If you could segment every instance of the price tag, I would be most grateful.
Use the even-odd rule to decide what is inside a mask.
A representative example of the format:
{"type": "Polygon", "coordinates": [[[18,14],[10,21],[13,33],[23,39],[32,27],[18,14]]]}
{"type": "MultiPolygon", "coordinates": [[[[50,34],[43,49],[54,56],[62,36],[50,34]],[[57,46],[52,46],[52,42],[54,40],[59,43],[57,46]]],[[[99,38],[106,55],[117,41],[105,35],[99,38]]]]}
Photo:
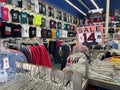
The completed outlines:
{"type": "Polygon", "coordinates": [[[94,33],[86,33],[78,34],[78,36],[79,42],[83,43],[90,42],[95,42],[102,43],[102,41],[103,37],[101,32],[98,32],[94,33]]]}
{"type": "Polygon", "coordinates": [[[3,69],[7,69],[10,68],[9,62],[9,58],[8,57],[4,57],[6,58],[3,58],[3,69]]]}

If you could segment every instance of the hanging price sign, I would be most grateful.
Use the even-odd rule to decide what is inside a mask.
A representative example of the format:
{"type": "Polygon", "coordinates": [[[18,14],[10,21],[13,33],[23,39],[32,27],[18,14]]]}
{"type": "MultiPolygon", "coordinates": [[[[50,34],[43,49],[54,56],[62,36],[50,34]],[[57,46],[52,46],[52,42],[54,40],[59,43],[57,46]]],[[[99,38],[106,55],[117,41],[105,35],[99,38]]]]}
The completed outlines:
{"type": "Polygon", "coordinates": [[[78,27],[77,30],[77,34],[79,42],[80,43],[87,43],[85,42],[90,43],[88,42],[92,43],[90,42],[96,42],[100,44],[103,44],[104,42],[104,38],[103,29],[103,25],[99,25],[95,26],[90,26],[78,27]]]}

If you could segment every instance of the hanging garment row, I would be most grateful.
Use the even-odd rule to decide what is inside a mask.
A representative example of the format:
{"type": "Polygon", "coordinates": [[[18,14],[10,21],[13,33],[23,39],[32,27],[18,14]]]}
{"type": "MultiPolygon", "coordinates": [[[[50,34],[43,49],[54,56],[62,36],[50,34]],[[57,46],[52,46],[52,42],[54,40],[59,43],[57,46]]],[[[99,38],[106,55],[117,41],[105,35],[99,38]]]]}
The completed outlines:
{"type": "Polygon", "coordinates": [[[26,73],[22,73],[18,74],[17,78],[13,81],[12,82],[2,86],[0,88],[2,90],[6,88],[7,89],[8,87],[12,89],[13,88],[17,88],[14,90],[18,89],[16,90],[21,90],[29,88],[35,90],[40,90],[41,87],[42,89],[43,90],[82,90],[81,87],[82,80],[81,77],[80,73],[70,72],[66,72],[58,70],[45,67],[38,66],[26,63],[16,62],[17,67],[20,69],[24,70],[28,70],[30,71],[26,73]],[[24,81],[22,80],[26,81],[24,83],[20,83],[20,82],[24,81]],[[25,78],[28,80],[24,80],[25,78]]]}
{"type": "Polygon", "coordinates": [[[17,71],[16,64],[15,63],[16,61],[27,62],[27,58],[25,56],[23,52],[16,50],[1,48],[0,49],[0,80],[1,84],[3,82],[12,81],[10,80],[14,79],[15,76],[17,71]]]}
{"type": "Polygon", "coordinates": [[[23,25],[10,23],[4,22],[0,22],[0,34],[1,32],[0,36],[1,38],[16,37],[31,38],[35,37],[48,38],[52,38],[56,39],[57,37],[57,39],[61,38],[74,37],[76,36],[76,33],[74,32],[70,32],[69,30],[69,32],[65,30],[55,29],[50,29],[42,28],[39,26],[40,27],[31,26],[24,24],[23,25]]]}
{"type": "MultiPolygon", "coordinates": [[[[20,44],[18,48],[18,44],[16,40],[16,43],[12,41],[10,40],[11,43],[9,44],[14,46],[12,48],[14,49],[7,49],[8,47],[4,47],[3,44],[0,50],[0,73],[1,77],[0,82],[5,82],[10,81],[15,77],[17,70],[15,63],[17,61],[21,61],[25,62],[30,63],[41,66],[47,66],[51,68],[52,66],[50,58],[48,52],[44,46],[43,44],[38,43],[34,41],[34,43],[28,42],[30,43],[21,43],[23,44],[18,43],[20,44]],[[17,50],[12,50],[15,49],[17,50]],[[16,47],[15,45],[16,44],[16,47]],[[3,78],[5,79],[2,79],[3,78]]],[[[6,39],[5,42],[9,43],[9,39],[8,42],[6,39]]],[[[2,41],[4,41],[3,39],[2,41]]],[[[6,43],[5,45],[7,45],[6,43]]],[[[10,47],[11,48],[11,45],[10,47]]]]}

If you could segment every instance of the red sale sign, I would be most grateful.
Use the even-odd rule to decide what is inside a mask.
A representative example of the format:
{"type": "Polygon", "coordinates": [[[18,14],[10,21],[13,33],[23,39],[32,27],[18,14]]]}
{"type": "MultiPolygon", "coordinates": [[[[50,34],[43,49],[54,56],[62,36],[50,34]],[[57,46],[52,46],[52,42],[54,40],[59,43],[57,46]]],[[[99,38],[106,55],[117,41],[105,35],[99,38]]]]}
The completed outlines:
{"type": "Polygon", "coordinates": [[[99,44],[103,44],[104,42],[104,38],[103,29],[103,25],[99,25],[95,26],[88,26],[78,27],[77,29],[77,33],[78,39],[80,43],[84,43],[89,42],[87,43],[92,42],[98,42],[99,44]]]}

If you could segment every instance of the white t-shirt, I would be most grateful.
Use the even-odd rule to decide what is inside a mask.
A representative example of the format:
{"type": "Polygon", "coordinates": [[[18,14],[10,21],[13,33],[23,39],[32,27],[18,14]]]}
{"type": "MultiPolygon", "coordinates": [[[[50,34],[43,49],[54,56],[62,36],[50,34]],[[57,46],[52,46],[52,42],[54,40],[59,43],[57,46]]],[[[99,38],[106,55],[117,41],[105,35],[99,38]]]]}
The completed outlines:
{"type": "Polygon", "coordinates": [[[46,3],[45,8],[46,6],[46,16],[49,16],[48,9],[48,5],[46,3]]]}
{"type": "Polygon", "coordinates": [[[60,23],[62,24],[62,30],[64,30],[64,22],[60,23]]]}
{"type": "Polygon", "coordinates": [[[35,12],[35,5],[31,5],[31,11],[35,12]]]}
{"type": "Polygon", "coordinates": [[[21,1],[25,3],[22,3],[22,8],[27,9],[28,5],[28,4],[27,0],[23,0],[21,1]]]}
{"type": "Polygon", "coordinates": [[[29,37],[29,26],[27,25],[22,25],[21,34],[22,32],[22,37],[29,37]]]}
{"type": "Polygon", "coordinates": [[[50,26],[50,20],[48,19],[46,19],[46,27],[49,28],[50,26]]]}
{"type": "Polygon", "coordinates": [[[38,13],[39,13],[39,5],[35,5],[35,12],[38,13]]]}
{"type": "Polygon", "coordinates": [[[37,37],[41,37],[41,28],[39,27],[37,27],[36,34],[37,37]]]}

